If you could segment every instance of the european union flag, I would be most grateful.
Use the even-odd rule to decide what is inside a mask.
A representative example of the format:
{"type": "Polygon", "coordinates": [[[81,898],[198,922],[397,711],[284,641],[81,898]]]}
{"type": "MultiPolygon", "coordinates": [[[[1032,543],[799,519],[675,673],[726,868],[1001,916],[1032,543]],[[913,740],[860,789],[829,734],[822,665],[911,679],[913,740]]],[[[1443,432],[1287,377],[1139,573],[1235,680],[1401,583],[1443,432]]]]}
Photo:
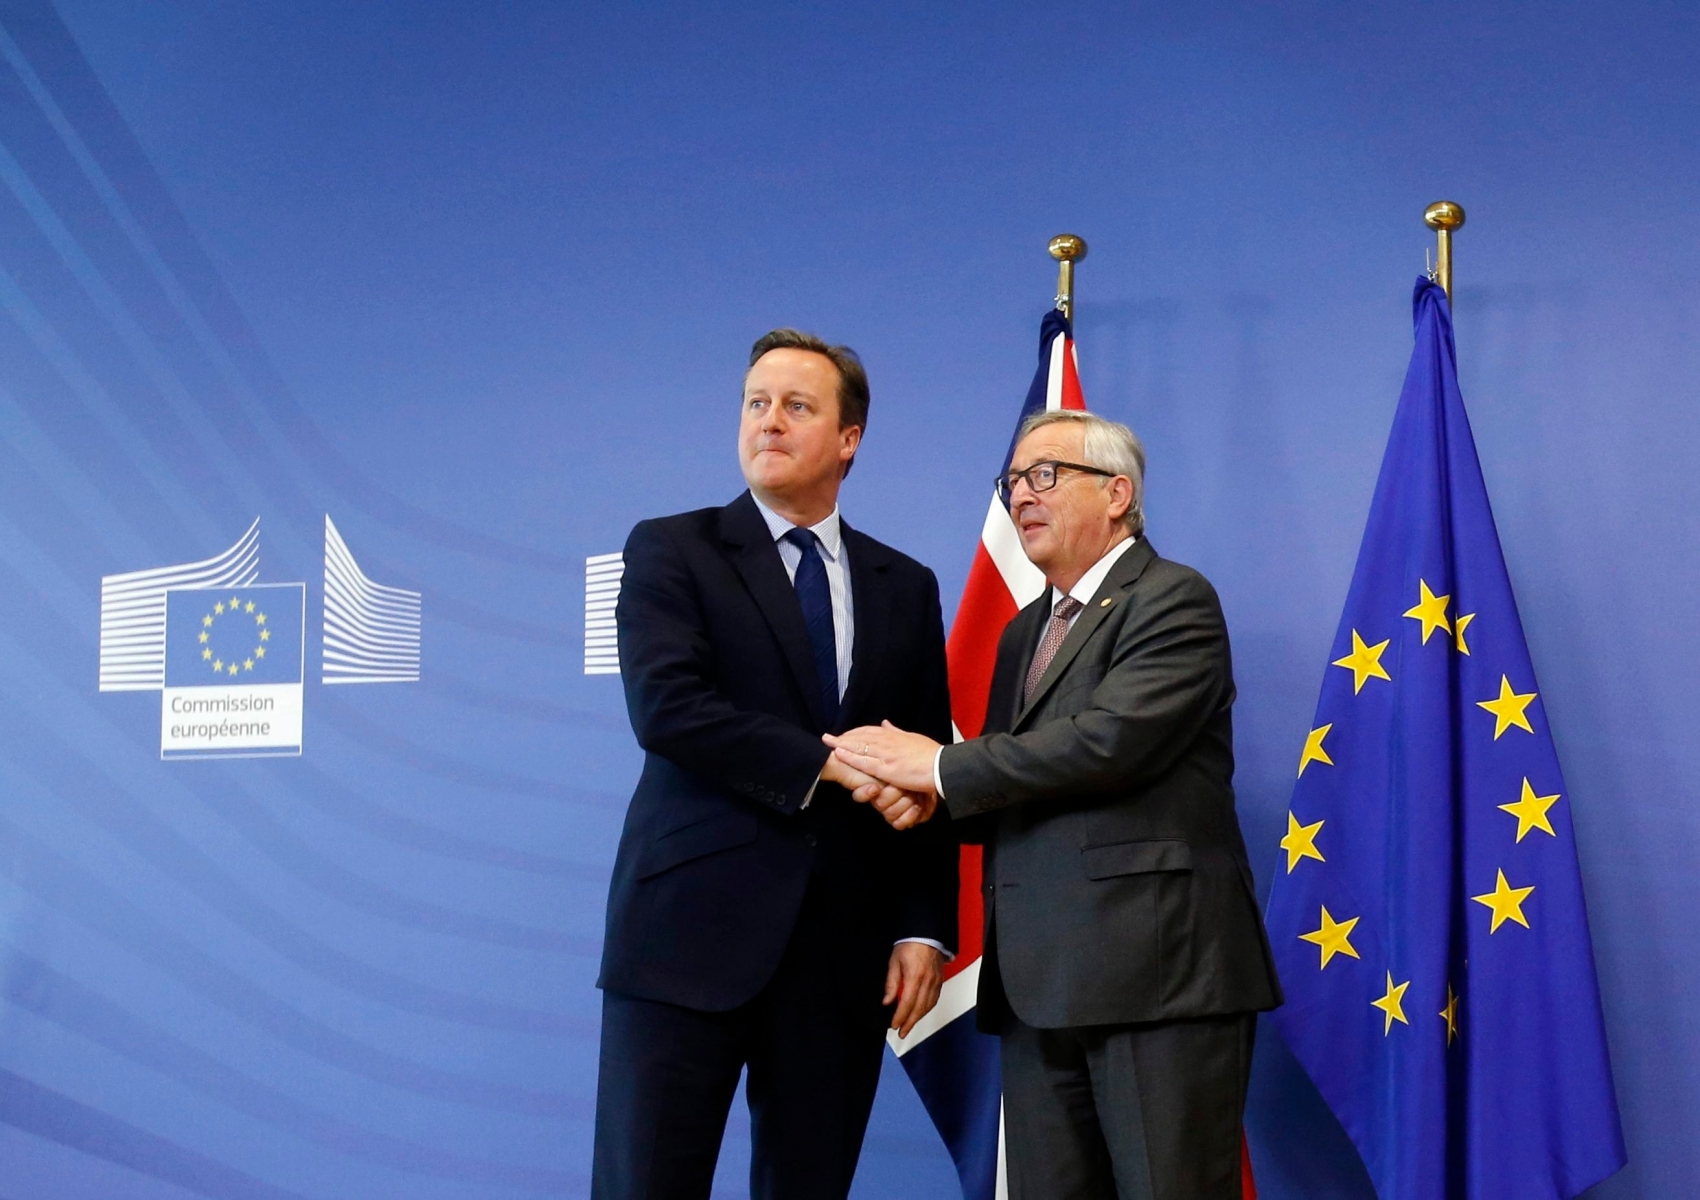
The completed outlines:
{"type": "Polygon", "coordinates": [[[1416,342],[1313,724],[1301,756],[1267,920],[1288,1002],[1273,1018],[1360,1152],[1382,1200],[1544,1200],[1573,1197],[1625,1163],[1568,801],[1457,383],[1450,310],[1442,288],[1420,279],[1414,295],[1416,342]]]}
{"type": "Polygon", "coordinates": [[[166,594],[166,687],[231,686],[301,683],[303,676],[304,588],[303,584],[250,584],[212,589],[170,589],[166,594]]]}

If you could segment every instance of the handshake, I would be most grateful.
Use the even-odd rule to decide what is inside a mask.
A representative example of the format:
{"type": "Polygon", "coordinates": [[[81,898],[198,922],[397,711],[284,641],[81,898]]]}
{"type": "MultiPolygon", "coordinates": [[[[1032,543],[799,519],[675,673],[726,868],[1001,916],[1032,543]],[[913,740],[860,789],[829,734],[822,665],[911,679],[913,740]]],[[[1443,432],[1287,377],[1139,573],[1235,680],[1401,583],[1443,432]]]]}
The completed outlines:
{"type": "Polygon", "coordinates": [[[887,721],[878,726],[863,726],[838,735],[823,734],[823,741],[834,749],[821,773],[821,778],[845,786],[857,802],[871,804],[894,829],[908,829],[932,818],[940,800],[934,784],[934,763],[940,744],[923,735],[902,731],[887,721]]]}

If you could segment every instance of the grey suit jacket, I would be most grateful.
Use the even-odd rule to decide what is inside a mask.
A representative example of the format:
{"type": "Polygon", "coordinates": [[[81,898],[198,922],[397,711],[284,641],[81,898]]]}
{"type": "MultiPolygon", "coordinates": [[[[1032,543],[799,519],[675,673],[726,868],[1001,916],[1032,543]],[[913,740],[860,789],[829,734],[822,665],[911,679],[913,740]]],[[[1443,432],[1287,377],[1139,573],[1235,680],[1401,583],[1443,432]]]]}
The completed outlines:
{"type": "Polygon", "coordinates": [[[983,736],[943,749],[939,765],[945,804],[966,840],[985,841],[985,950],[979,1001],[980,1026],[996,1032],[1013,1016],[1037,1029],[1142,1022],[1271,1009],[1282,1001],[1234,808],[1231,706],[1235,695],[1226,628],[1215,591],[1197,571],[1160,558],[1144,540],[1121,556],[1066,638],[1029,704],[1022,701],[1023,684],[1051,604],[1050,590],[1011,621],[1000,642],[983,736]]]}

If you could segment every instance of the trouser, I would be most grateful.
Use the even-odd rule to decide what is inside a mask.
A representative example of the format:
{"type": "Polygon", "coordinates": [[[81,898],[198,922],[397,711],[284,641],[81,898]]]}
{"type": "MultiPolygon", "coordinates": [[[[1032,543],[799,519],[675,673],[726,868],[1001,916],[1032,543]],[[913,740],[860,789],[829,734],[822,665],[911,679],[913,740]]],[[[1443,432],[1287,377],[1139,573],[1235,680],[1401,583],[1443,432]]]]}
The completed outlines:
{"type": "Polygon", "coordinates": [[[1240,1200],[1241,1128],[1256,1020],[1254,1013],[1135,1025],[1035,1029],[1013,1020],[1001,1037],[1010,1200],[1240,1200]]]}
{"type": "Polygon", "coordinates": [[[848,1194],[880,1074],[887,1012],[867,1000],[867,988],[846,989],[842,965],[834,961],[835,941],[813,898],[806,900],[776,975],[753,1000],[729,1012],[705,1012],[613,993],[604,993],[592,1181],[592,1200],[707,1200],[732,1099],[744,1067],[752,1136],[751,1200],[835,1200],[848,1194]]]}

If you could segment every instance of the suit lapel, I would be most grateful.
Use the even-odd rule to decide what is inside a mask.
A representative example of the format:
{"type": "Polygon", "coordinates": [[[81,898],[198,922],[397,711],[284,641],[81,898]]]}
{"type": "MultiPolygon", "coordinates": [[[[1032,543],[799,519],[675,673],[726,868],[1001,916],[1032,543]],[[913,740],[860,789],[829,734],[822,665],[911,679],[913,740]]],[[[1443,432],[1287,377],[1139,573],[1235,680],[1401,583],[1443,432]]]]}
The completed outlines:
{"type": "Polygon", "coordinates": [[[1010,732],[1021,707],[1021,689],[1037,646],[1041,628],[1049,613],[1051,588],[1047,585],[1039,597],[1011,619],[1004,636],[1010,639],[1014,649],[1014,662],[1005,668],[1001,658],[995,669],[983,733],[1010,732]]]}
{"type": "MultiPolygon", "coordinates": [[[[1011,728],[1016,730],[1031,714],[1066,671],[1073,660],[1111,613],[1127,600],[1127,592],[1155,554],[1148,543],[1142,540],[1122,554],[1112,567],[1096,593],[1077,619],[1040,681],[1030,701],[1022,704],[1011,728]]],[[[1028,663],[1034,650],[1030,648],[1027,652],[1028,663]]],[[[1048,588],[1043,599],[1049,601],[1050,592],[1048,588]]]]}
{"type": "Polygon", "coordinates": [[[847,728],[860,723],[853,716],[870,689],[884,655],[890,623],[890,590],[883,579],[891,562],[878,543],[851,529],[841,516],[842,552],[848,555],[851,609],[853,624],[852,667],[836,728],[847,728]]]}
{"type": "Polygon", "coordinates": [[[821,710],[820,689],[813,659],[813,649],[793,584],[789,580],[773,537],[752,498],[747,492],[721,511],[721,534],[733,562],[777,640],[815,723],[824,728],[827,723],[821,710]]]}

